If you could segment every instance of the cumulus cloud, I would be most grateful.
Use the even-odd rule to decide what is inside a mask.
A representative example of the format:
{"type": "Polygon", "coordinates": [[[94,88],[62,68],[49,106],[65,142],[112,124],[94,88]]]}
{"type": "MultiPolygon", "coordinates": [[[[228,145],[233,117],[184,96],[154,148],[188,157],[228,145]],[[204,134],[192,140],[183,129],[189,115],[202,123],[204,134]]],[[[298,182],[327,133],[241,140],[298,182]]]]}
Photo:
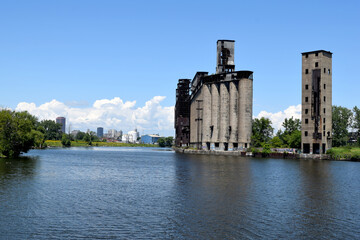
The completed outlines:
{"type": "Polygon", "coordinates": [[[274,133],[276,133],[279,129],[283,129],[282,124],[285,118],[289,118],[288,119],[292,117],[295,119],[301,119],[301,104],[300,104],[296,106],[289,106],[286,110],[273,113],[265,111],[261,111],[255,118],[259,118],[263,117],[268,118],[270,119],[275,130],[274,133]]]}
{"type": "Polygon", "coordinates": [[[122,130],[126,132],[137,128],[140,133],[159,133],[165,135],[173,135],[174,117],[174,106],[168,107],[161,106],[161,102],[166,98],[163,96],[156,96],[146,102],[144,106],[136,107],[136,101],[124,101],[118,97],[111,99],[103,99],[95,101],[91,107],[81,108],[60,102],[55,99],[51,101],[38,106],[34,103],[21,102],[16,106],[16,111],[27,111],[36,116],[41,120],[48,119],[54,120],[59,116],[64,116],[67,120],[67,128],[71,123],[71,130],[79,129],[84,131],[88,129],[95,131],[97,127],[103,127],[105,131],[109,129],[113,129],[122,130]]]}

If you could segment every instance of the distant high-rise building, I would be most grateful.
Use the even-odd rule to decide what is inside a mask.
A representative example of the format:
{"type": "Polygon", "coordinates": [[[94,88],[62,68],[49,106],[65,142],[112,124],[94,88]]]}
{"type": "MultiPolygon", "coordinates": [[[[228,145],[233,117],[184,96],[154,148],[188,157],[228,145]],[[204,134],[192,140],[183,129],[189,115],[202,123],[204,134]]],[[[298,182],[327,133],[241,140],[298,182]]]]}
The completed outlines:
{"type": "Polygon", "coordinates": [[[56,123],[61,124],[61,129],[62,133],[65,133],[66,125],[66,118],[64,117],[57,117],[56,119],[56,123]]]}
{"type": "Polygon", "coordinates": [[[319,154],[324,154],[332,145],[332,53],[328,51],[318,50],[319,51],[306,52],[302,53],[302,135],[302,153],[319,154]]]}
{"type": "Polygon", "coordinates": [[[98,127],[97,130],[97,137],[102,138],[103,136],[103,128],[102,127],[98,127]]]}

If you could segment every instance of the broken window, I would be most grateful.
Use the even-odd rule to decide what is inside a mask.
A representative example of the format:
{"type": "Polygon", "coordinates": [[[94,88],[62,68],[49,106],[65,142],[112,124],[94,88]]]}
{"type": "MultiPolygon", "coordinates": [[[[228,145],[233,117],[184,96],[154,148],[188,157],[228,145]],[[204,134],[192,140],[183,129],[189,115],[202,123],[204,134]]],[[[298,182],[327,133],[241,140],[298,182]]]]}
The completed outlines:
{"type": "Polygon", "coordinates": [[[305,69],[305,74],[308,74],[308,69],[305,69]]]}
{"type": "Polygon", "coordinates": [[[306,130],[304,133],[305,136],[308,136],[308,132],[306,130]]]}
{"type": "Polygon", "coordinates": [[[318,67],[318,62],[315,62],[315,67],[318,67]]]}
{"type": "Polygon", "coordinates": [[[308,102],[308,97],[305,97],[305,102],[308,102]]]}
{"type": "Polygon", "coordinates": [[[308,109],[305,109],[305,114],[308,114],[308,109]]]}
{"type": "Polygon", "coordinates": [[[328,73],[330,76],[330,69],[328,69],[328,73]]]}
{"type": "Polygon", "coordinates": [[[308,124],[308,119],[305,119],[305,124],[308,124]]]}
{"type": "Polygon", "coordinates": [[[316,58],[318,55],[318,53],[315,53],[316,58]]]}
{"type": "Polygon", "coordinates": [[[308,54],[305,54],[305,58],[308,58],[308,54]]]}
{"type": "Polygon", "coordinates": [[[308,84],[306,84],[305,87],[306,90],[308,90],[308,84]]]}

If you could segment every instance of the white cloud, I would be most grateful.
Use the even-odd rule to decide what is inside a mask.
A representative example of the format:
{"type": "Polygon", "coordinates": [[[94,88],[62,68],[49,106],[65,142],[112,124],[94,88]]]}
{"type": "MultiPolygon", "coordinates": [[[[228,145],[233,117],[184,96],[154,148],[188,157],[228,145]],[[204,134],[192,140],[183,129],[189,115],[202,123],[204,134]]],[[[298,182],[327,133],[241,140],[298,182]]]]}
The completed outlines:
{"type": "Polygon", "coordinates": [[[122,130],[126,132],[137,128],[140,133],[159,133],[166,136],[174,135],[174,106],[168,107],[161,106],[161,102],[166,98],[163,96],[156,96],[148,101],[141,107],[136,107],[136,101],[124,101],[118,97],[111,99],[103,99],[95,101],[91,107],[85,108],[81,108],[65,104],[54,99],[51,101],[38,106],[34,103],[21,102],[16,106],[16,111],[27,111],[36,116],[41,120],[47,119],[54,120],[59,116],[66,116],[67,126],[70,122],[72,130],[77,129],[84,131],[88,129],[95,131],[97,127],[104,127],[104,130],[113,129],[122,130]]]}
{"type": "Polygon", "coordinates": [[[262,111],[256,116],[253,118],[259,118],[263,117],[268,118],[270,119],[275,130],[274,131],[275,134],[279,129],[283,129],[282,124],[286,117],[288,119],[292,117],[295,119],[301,119],[301,104],[300,104],[296,106],[289,106],[286,110],[274,113],[269,112],[265,111],[262,111]]]}

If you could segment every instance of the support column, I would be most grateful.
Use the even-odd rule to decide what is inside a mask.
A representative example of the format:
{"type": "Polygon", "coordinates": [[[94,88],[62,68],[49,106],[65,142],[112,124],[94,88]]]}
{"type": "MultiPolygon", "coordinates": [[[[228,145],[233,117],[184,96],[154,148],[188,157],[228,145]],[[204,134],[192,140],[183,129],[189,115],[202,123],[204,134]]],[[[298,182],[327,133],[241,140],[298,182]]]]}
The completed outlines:
{"type": "Polygon", "coordinates": [[[211,92],[211,85],[204,85],[203,88],[203,100],[204,98],[203,105],[203,132],[202,149],[205,150],[210,150],[209,147],[206,143],[211,141],[211,128],[210,130],[211,122],[211,109],[212,105],[211,92]]]}
{"type": "Polygon", "coordinates": [[[221,142],[220,146],[221,150],[227,150],[226,144],[228,143],[229,139],[229,95],[228,86],[227,88],[228,82],[224,82],[220,84],[220,142],[221,142]]]}
{"type": "Polygon", "coordinates": [[[244,78],[239,81],[239,128],[238,126],[239,133],[239,137],[238,141],[239,143],[239,147],[248,148],[250,147],[252,127],[252,109],[253,87],[253,83],[251,79],[244,78]]]}
{"type": "Polygon", "coordinates": [[[211,131],[210,129],[211,135],[211,150],[215,150],[215,143],[218,143],[219,141],[219,111],[220,103],[219,105],[220,97],[219,90],[217,84],[215,83],[214,82],[211,86],[211,131]]]}
{"type": "Polygon", "coordinates": [[[234,148],[233,143],[237,143],[238,141],[238,100],[238,82],[234,81],[230,82],[230,111],[229,109],[230,115],[230,124],[229,124],[231,128],[229,134],[230,135],[229,142],[229,150],[233,150],[234,150],[234,148]],[[231,144],[231,149],[230,148],[230,142],[231,144]]]}

